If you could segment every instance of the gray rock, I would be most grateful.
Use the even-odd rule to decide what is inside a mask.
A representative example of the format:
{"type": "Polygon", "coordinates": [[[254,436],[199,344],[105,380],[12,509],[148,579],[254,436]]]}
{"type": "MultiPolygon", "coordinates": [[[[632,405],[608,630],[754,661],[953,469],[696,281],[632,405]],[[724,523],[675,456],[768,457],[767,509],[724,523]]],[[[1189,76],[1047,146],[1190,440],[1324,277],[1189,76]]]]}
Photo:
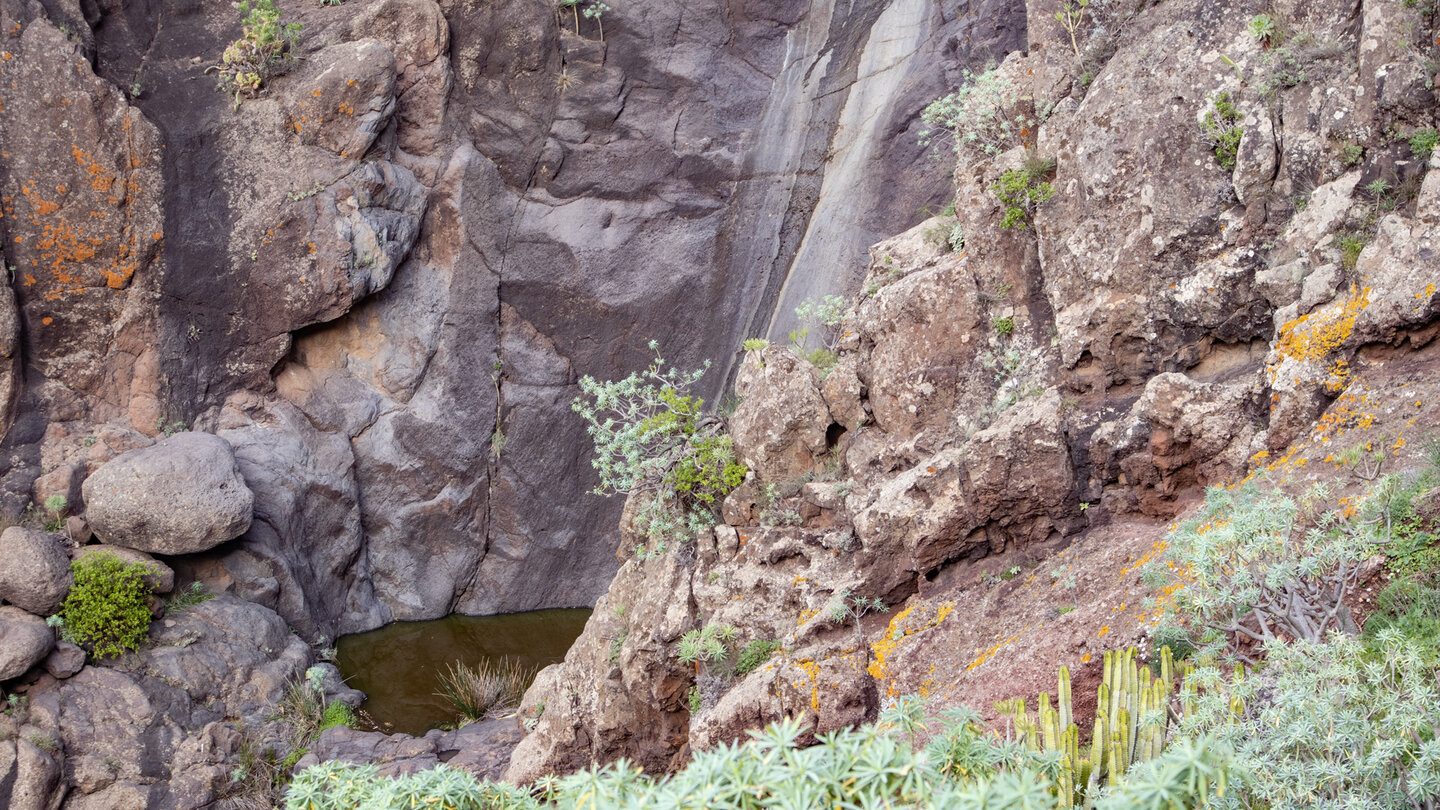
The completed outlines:
{"type": "Polygon", "coordinates": [[[65,529],[66,535],[71,539],[78,543],[83,544],[90,542],[94,535],[88,524],[81,516],[72,515],[66,518],[65,529]]]}
{"type": "Polygon", "coordinates": [[[818,375],[815,368],[789,348],[772,346],[762,351],[750,352],[741,367],[735,386],[735,395],[757,406],[737,412],[730,422],[736,453],[764,481],[782,481],[809,471],[826,446],[826,431],[832,418],[818,387],[818,375]],[[766,407],[765,403],[782,404],[786,407],[766,407]]]}
{"type": "Polygon", "coordinates": [[[156,594],[168,594],[174,589],[175,575],[173,569],[168,565],[141,551],[109,544],[94,544],[77,549],[73,558],[78,560],[86,556],[99,553],[110,554],[120,559],[123,564],[143,564],[150,572],[144,578],[156,594]]]}
{"type": "MultiPolygon", "coordinates": [[[[61,776],[61,768],[54,755],[37,746],[29,739],[22,738],[15,741],[15,781],[11,787],[8,803],[0,802],[8,810],[46,810],[54,806],[53,798],[61,776]]],[[[47,736],[45,732],[39,732],[38,737],[47,736]]],[[[0,794],[0,800],[6,798],[0,794]]]]}
{"type": "Polygon", "coordinates": [[[68,678],[79,672],[86,662],[86,653],[81,647],[66,641],[58,641],[55,647],[44,660],[44,668],[52,676],[58,679],[68,678]]]}
{"type": "Polygon", "coordinates": [[[45,616],[56,612],[68,593],[72,583],[68,556],[57,539],[48,534],[19,526],[13,526],[0,533],[0,598],[36,615],[45,616]]]}
{"type": "Polygon", "coordinates": [[[190,432],[177,434],[152,446],[124,453],[97,469],[83,484],[87,520],[99,537],[115,544],[151,553],[182,554],[203,551],[242,535],[250,526],[254,497],[241,475],[228,442],[211,434],[190,432]]]}
{"type": "Polygon", "coordinates": [[[13,606],[0,607],[0,682],[19,676],[44,659],[55,643],[54,634],[44,620],[13,606]]]}
{"type": "Polygon", "coordinates": [[[1323,303],[1330,301],[1345,278],[1344,271],[1337,265],[1332,263],[1319,266],[1305,278],[1300,298],[1301,311],[1307,311],[1323,303]]]}

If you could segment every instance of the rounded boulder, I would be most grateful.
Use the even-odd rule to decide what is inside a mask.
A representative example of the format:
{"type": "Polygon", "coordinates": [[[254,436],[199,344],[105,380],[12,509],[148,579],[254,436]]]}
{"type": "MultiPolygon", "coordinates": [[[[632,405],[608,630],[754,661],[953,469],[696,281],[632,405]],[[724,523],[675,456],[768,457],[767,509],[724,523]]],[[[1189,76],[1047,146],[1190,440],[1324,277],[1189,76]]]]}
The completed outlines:
{"type": "Polygon", "coordinates": [[[253,515],[254,496],[243,479],[229,444],[222,438],[207,433],[189,432],[177,434],[149,447],[125,452],[103,465],[85,480],[82,490],[86,506],[85,518],[96,534],[108,543],[155,554],[184,554],[205,551],[247,532],[253,515]]]}
{"type": "Polygon", "coordinates": [[[0,533],[0,598],[30,613],[42,616],[56,613],[69,591],[72,583],[68,555],[60,542],[49,534],[18,526],[13,526],[0,533]]]}
{"type": "Polygon", "coordinates": [[[0,681],[5,681],[23,674],[46,657],[55,644],[54,633],[44,620],[13,606],[0,607],[0,681]]]}

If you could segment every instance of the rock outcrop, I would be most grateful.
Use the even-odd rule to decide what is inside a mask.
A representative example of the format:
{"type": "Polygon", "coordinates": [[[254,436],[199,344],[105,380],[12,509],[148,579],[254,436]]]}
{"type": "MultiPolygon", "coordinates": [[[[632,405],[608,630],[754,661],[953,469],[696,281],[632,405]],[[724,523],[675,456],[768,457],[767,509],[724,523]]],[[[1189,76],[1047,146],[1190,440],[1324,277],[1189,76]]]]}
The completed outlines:
{"type": "Polygon", "coordinates": [[[273,436],[236,449],[256,489],[257,526],[213,561],[239,590],[274,606],[310,638],[371,628],[386,621],[591,603],[613,576],[618,506],[593,496],[582,428],[569,409],[578,376],[622,377],[657,338],[679,367],[716,359],[705,397],[713,401],[730,380],[732,350],[747,336],[787,333],[795,305],[853,282],[867,244],[907,226],[922,206],[941,204],[948,184],[914,139],[921,107],[944,88],[942,76],[1004,55],[1022,41],[1021,10],[990,0],[971,0],[945,15],[909,0],[852,6],[787,0],[758,11],[734,0],[611,10],[604,25],[558,26],[553,5],[529,0],[485,11],[426,0],[353,0],[344,7],[285,7],[304,32],[260,95],[237,106],[205,73],[239,31],[234,9],[166,2],[141,10],[98,6],[89,14],[8,0],[0,8],[7,88],[0,92],[0,137],[12,154],[0,167],[5,263],[17,267],[15,307],[0,306],[0,415],[6,416],[4,499],[11,512],[57,493],[79,508],[80,482],[114,456],[181,428],[235,436],[241,411],[273,436]],[[95,440],[129,431],[127,447],[95,440]],[[309,538],[338,538],[319,554],[309,538]]]}
{"type": "Polygon", "coordinates": [[[45,658],[55,644],[54,633],[46,624],[44,620],[13,606],[0,607],[0,682],[20,676],[45,658]]]}
{"type": "Polygon", "coordinates": [[[1385,126],[1404,132],[1435,125],[1433,88],[1401,60],[1423,22],[1399,12],[1334,4],[1285,4],[1297,39],[1278,55],[1246,31],[1248,16],[1225,4],[1175,0],[1128,12],[1090,5],[1099,21],[1083,66],[1051,18],[1054,4],[1027,3],[1029,47],[997,67],[997,91],[1028,118],[1027,130],[988,154],[961,148],[955,210],[874,246],[862,290],[834,334],[839,361],[814,369],[787,348],[748,353],[736,385],[747,392],[729,423],[755,472],[725,500],[724,522],[664,557],[629,559],[564,663],[541,672],[523,708],[544,713],[516,751],[507,776],[518,781],[624,756],[655,772],[778,717],[800,717],[814,733],[872,718],[890,697],[915,691],[991,713],[996,699],[1051,690],[1058,664],[1090,679],[1101,651],[1141,637],[1154,620],[1139,575],[1173,521],[1205,488],[1268,473],[1283,481],[1326,480],[1352,498],[1356,483],[1333,473],[1337,445],[1383,441],[1396,465],[1421,463],[1408,441],[1435,409],[1440,277],[1433,268],[1434,177],[1385,126]],[[744,676],[721,665],[678,666],[680,636],[708,625],[731,625],[736,642],[778,642],[773,658],[744,676]],[[1011,170],[1051,184],[1054,198],[1020,211],[1018,227],[1004,228],[996,184],[1011,170]],[[1232,167],[1202,126],[1221,96],[1232,104],[1239,142],[1232,167]]]}

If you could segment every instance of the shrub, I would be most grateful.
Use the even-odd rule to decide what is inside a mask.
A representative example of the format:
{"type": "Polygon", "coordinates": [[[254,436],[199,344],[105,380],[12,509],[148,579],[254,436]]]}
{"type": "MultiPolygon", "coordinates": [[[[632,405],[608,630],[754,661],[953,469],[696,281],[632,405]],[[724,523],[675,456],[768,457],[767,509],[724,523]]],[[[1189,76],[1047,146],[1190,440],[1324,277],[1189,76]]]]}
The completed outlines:
{"type": "Polygon", "coordinates": [[[1035,122],[1019,112],[1022,95],[1000,76],[998,69],[993,64],[986,70],[977,74],[965,69],[962,74],[962,84],[959,89],[930,103],[922,113],[922,120],[926,126],[919,134],[921,145],[929,145],[938,132],[950,137],[956,153],[981,158],[996,156],[1020,141],[1020,132],[1035,122]]]}
{"type": "Polygon", "coordinates": [[[1068,0],[1064,0],[1061,11],[1054,12],[1054,18],[1068,34],[1077,60],[1083,60],[1083,56],[1078,45],[1076,34],[1083,23],[1085,11],[1089,4],[1089,0],[1078,0],[1073,4],[1068,0]]]}
{"type": "Polygon", "coordinates": [[[1401,634],[1390,630],[1380,634],[1378,656],[1367,657],[1358,640],[1336,634],[1325,643],[1266,644],[1266,669],[1239,677],[1224,678],[1217,667],[1203,667],[1189,678],[1184,733],[1209,734],[1234,748],[1237,771],[1243,775],[1229,797],[1236,807],[1347,807],[1392,808],[1433,807],[1440,792],[1440,718],[1435,670],[1401,634]]]}
{"type": "Polygon", "coordinates": [[[742,345],[743,350],[748,352],[753,351],[762,351],[770,345],[768,340],[763,338],[747,338],[742,345]]]}
{"type": "Polygon", "coordinates": [[[757,639],[746,644],[737,657],[734,671],[737,676],[743,677],[756,669],[783,647],[779,641],[770,639],[757,639]]]}
{"type": "Polygon", "coordinates": [[[992,320],[992,324],[996,332],[1001,335],[1008,336],[1013,334],[1015,325],[1013,316],[1007,316],[1003,317],[997,317],[992,320]]]}
{"type": "MultiPolygon", "coordinates": [[[[327,729],[338,726],[356,727],[359,723],[358,718],[350,707],[343,703],[337,702],[329,702],[325,707],[319,729],[322,732],[327,729]]],[[[304,749],[294,749],[303,752],[304,749]]],[[[293,766],[294,762],[289,763],[293,766]]]]}
{"type": "Polygon", "coordinates": [[[84,556],[72,563],[73,587],[63,603],[59,615],[66,635],[98,657],[116,656],[136,649],[147,639],[151,615],[149,604],[152,591],[145,578],[151,573],[145,565],[138,563],[126,564],[113,554],[95,553],[84,556]]]}
{"type": "Polygon", "coordinates": [[[527,667],[514,659],[503,658],[496,662],[483,660],[472,667],[457,661],[439,676],[438,690],[435,694],[450,702],[466,721],[476,721],[499,712],[514,708],[520,701],[537,674],[537,667],[527,667]]]}
{"type": "Polygon", "coordinates": [[[1440,144],[1440,132],[1435,128],[1422,128],[1413,133],[1408,144],[1414,156],[1422,161],[1429,159],[1436,146],[1440,144]]]}
{"type": "Polygon", "coordinates": [[[707,624],[701,628],[691,630],[682,635],[678,645],[678,658],[681,664],[698,663],[702,661],[715,664],[725,661],[731,653],[731,646],[735,640],[738,632],[735,627],[722,623],[717,624],[707,624]]]}
{"type": "Polygon", "coordinates": [[[728,436],[709,436],[692,442],[692,452],[683,457],[674,471],[676,493],[683,498],[707,505],[712,505],[742,483],[747,473],[747,467],[736,459],[733,439],[728,436]]]}
{"type": "Polygon", "coordinates": [[[1368,556],[1371,538],[1344,521],[1340,515],[1318,509],[1328,494],[1321,488],[1314,488],[1298,503],[1278,491],[1263,493],[1253,482],[1234,490],[1211,487],[1197,516],[1178,525],[1167,537],[1169,546],[1160,566],[1152,566],[1146,577],[1156,583],[1177,579],[1182,586],[1175,593],[1175,606],[1185,619],[1233,643],[1239,636],[1266,643],[1280,635],[1319,643],[1332,629],[1353,635],[1359,632],[1343,600],[1358,581],[1360,562],[1368,556]]]}
{"type": "Polygon", "coordinates": [[[60,531],[65,525],[66,511],[68,507],[68,501],[65,496],[56,494],[46,498],[43,505],[46,514],[44,522],[44,526],[47,531],[60,531]]]}
{"type": "Polygon", "coordinates": [[[1228,170],[1233,170],[1235,166],[1240,142],[1243,136],[1243,127],[1239,126],[1242,117],[1229,92],[1221,92],[1210,98],[1210,107],[1202,118],[1201,129],[1206,141],[1211,144],[1217,160],[1222,167],[1228,170]]]}
{"type": "Polygon", "coordinates": [[[1368,243],[1369,238],[1367,234],[1361,233],[1353,233],[1342,236],[1339,241],[1341,253],[1341,265],[1348,270],[1354,270],[1358,262],[1359,257],[1368,243]]]}
{"type": "Polygon", "coordinates": [[[595,443],[596,457],[592,463],[601,476],[596,494],[652,492],[647,504],[659,522],[680,532],[682,525],[698,526],[714,515],[713,504],[743,479],[747,469],[734,458],[733,446],[718,418],[702,416],[703,400],[688,393],[710,365],[689,373],[667,368],[654,340],[649,344],[656,357],[644,373],[635,373],[619,381],[600,382],[587,375],[580,380],[581,395],[571,405],[588,424],[587,430],[595,443]]]}
{"type": "Polygon", "coordinates": [[[221,64],[215,67],[219,72],[222,89],[234,93],[237,109],[242,98],[254,98],[272,74],[277,65],[293,56],[292,52],[302,26],[298,23],[284,23],[274,0],[241,0],[236,7],[243,16],[241,37],[230,44],[222,55],[221,64]]]}
{"type": "Polygon", "coordinates": [[[1364,638],[1373,647],[1377,647],[1381,635],[1389,629],[1398,632],[1414,643],[1430,665],[1440,664],[1440,590],[1410,578],[1394,581],[1380,593],[1376,601],[1376,611],[1366,620],[1364,638]]]}
{"type": "Polygon", "coordinates": [[[1007,170],[991,188],[1005,209],[1001,224],[1002,229],[1018,228],[1025,229],[1033,213],[1039,205],[1050,200],[1055,193],[1052,184],[1042,179],[1054,169],[1054,161],[1029,156],[1023,168],[1007,170]]]}

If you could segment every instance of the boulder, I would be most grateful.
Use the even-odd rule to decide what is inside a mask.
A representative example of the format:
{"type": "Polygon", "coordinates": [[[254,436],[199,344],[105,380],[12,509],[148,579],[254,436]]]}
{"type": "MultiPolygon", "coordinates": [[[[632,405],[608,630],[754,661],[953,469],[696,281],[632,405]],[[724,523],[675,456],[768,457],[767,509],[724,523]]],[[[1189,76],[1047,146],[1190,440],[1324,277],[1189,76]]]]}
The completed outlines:
{"type": "Polygon", "coordinates": [[[228,442],[211,434],[190,432],[174,435],[152,446],[124,453],[97,469],[83,484],[87,521],[98,536],[109,542],[150,553],[183,554],[207,550],[243,534],[250,527],[254,497],[241,475],[228,442]]]}
{"type": "Polygon", "coordinates": [[[13,526],[0,533],[0,598],[33,614],[45,616],[56,612],[68,593],[72,583],[68,556],[57,540],[49,534],[18,526],[13,526]]]}
{"type": "Polygon", "coordinates": [[[43,620],[16,607],[6,606],[0,608],[0,682],[20,676],[44,659],[55,644],[54,633],[43,620]]]}
{"type": "Polygon", "coordinates": [[[55,647],[44,660],[44,666],[47,673],[58,679],[63,679],[73,676],[84,666],[86,659],[86,652],[78,645],[65,641],[57,642],[55,647]]]}

